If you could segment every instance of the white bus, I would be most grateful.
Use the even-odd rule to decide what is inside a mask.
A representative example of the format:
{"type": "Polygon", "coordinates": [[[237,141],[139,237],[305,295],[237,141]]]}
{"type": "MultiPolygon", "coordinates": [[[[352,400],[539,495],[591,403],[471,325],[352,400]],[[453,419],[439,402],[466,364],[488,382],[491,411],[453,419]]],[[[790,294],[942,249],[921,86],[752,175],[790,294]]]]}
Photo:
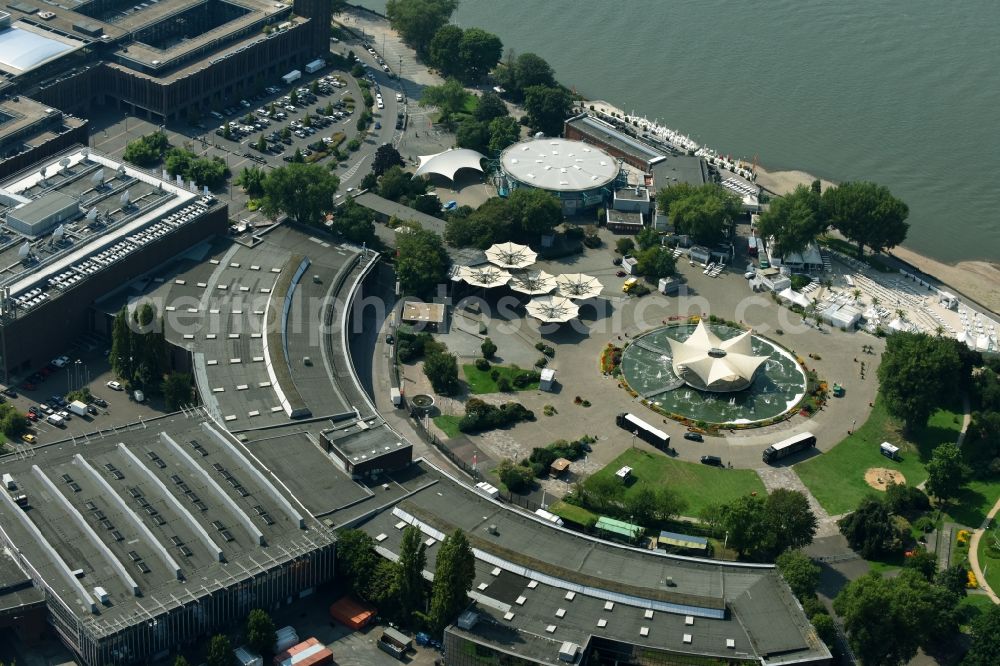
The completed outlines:
{"type": "Polygon", "coordinates": [[[799,451],[816,445],[816,437],[811,433],[806,432],[790,437],[771,446],[764,450],[762,457],[763,462],[767,463],[771,463],[799,451]]]}
{"type": "Polygon", "coordinates": [[[630,413],[620,413],[616,418],[616,424],[620,427],[635,435],[659,449],[665,450],[669,449],[670,436],[661,430],[654,427],[630,413]]]}

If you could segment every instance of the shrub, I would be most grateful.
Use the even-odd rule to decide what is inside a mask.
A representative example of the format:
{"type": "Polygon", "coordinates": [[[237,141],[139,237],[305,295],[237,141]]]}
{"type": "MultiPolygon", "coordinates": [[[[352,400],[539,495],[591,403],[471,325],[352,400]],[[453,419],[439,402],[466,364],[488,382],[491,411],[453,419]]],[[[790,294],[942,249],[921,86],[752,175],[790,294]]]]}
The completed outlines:
{"type": "Polygon", "coordinates": [[[506,377],[501,377],[496,382],[498,390],[501,392],[509,392],[513,389],[510,380],[506,377]]]}
{"type": "Polygon", "coordinates": [[[492,359],[495,355],[497,348],[496,344],[487,336],[481,345],[481,349],[482,355],[484,359],[492,359]]]}
{"type": "Polygon", "coordinates": [[[809,597],[805,597],[802,601],[802,606],[805,613],[808,618],[811,618],[818,614],[825,613],[827,612],[824,606],[815,595],[809,597]]]}
{"type": "Polygon", "coordinates": [[[500,462],[496,469],[499,480],[512,492],[520,492],[530,489],[534,482],[535,474],[531,468],[523,465],[515,464],[513,460],[509,459],[505,459],[500,462]]]}
{"type": "Polygon", "coordinates": [[[488,360],[484,358],[477,358],[474,363],[476,369],[482,371],[486,371],[490,370],[491,366],[488,360]]]}
{"type": "Polygon", "coordinates": [[[500,377],[500,373],[498,369],[495,368],[490,371],[490,376],[493,381],[497,381],[500,377]]]}
{"type": "Polygon", "coordinates": [[[630,238],[627,237],[616,240],[616,250],[619,254],[626,255],[630,252],[635,249],[635,242],[630,238]]]}
{"type": "Polygon", "coordinates": [[[543,368],[547,365],[548,361],[548,359],[544,356],[543,356],[536,360],[534,365],[539,368],[543,368]]]}
{"type": "Polygon", "coordinates": [[[498,407],[487,403],[479,399],[473,398],[468,401],[465,406],[465,415],[459,422],[459,430],[466,433],[472,433],[501,428],[508,427],[522,421],[528,421],[536,419],[534,413],[518,403],[510,402],[498,407]]]}
{"type": "Polygon", "coordinates": [[[922,516],[912,523],[914,528],[922,532],[927,533],[933,530],[935,526],[934,522],[929,516],[922,516]]]}
{"type": "Polygon", "coordinates": [[[513,381],[513,385],[518,388],[524,388],[531,384],[540,380],[540,375],[538,372],[530,371],[528,372],[523,372],[515,376],[513,381]]]}

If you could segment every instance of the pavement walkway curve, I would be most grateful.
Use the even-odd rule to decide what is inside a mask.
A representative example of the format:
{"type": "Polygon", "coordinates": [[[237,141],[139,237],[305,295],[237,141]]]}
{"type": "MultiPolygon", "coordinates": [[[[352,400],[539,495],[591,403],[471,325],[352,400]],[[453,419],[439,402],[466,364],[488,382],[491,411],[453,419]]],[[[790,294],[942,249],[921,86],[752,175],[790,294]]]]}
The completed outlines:
{"type": "Polygon", "coordinates": [[[987,594],[994,604],[1000,604],[1000,598],[991,588],[987,582],[980,567],[978,556],[978,551],[979,541],[996,514],[1000,511],[1000,498],[999,498],[987,515],[982,525],[973,532],[970,542],[969,551],[969,557],[970,565],[980,588],[987,594]]]}

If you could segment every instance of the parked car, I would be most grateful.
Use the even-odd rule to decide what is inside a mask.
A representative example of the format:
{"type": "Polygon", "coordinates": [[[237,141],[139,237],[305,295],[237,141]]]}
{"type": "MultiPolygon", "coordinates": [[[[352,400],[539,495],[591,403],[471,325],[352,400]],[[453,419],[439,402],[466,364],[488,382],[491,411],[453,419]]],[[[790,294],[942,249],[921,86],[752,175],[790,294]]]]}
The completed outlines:
{"type": "Polygon", "coordinates": [[[115,380],[111,380],[106,383],[106,386],[111,389],[116,391],[120,391],[124,390],[122,384],[115,380]]]}
{"type": "Polygon", "coordinates": [[[700,461],[703,464],[714,466],[722,467],[723,465],[722,459],[718,456],[710,455],[704,455],[706,456],[701,456],[700,461]]]}
{"type": "Polygon", "coordinates": [[[145,397],[144,393],[140,390],[135,390],[133,393],[133,397],[136,402],[141,403],[145,401],[145,397]]]}
{"type": "Polygon", "coordinates": [[[22,441],[29,444],[33,444],[37,443],[37,438],[34,434],[26,433],[21,436],[22,441]]]}
{"type": "Polygon", "coordinates": [[[34,422],[38,420],[38,415],[34,412],[30,412],[30,411],[25,414],[26,418],[34,422]]]}
{"type": "Polygon", "coordinates": [[[93,415],[97,415],[98,413],[98,409],[93,405],[88,405],[86,409],[89,414],[93,415]]]}
{"type": "Polygon", "coordinates": [[[12,398],[17,398],[18,396],[17,392],[12,388],[8,387],[2,391],[3,395],[12,398]]]}
{"type": "Polygon", "coordinates": [[[692,432],[684,432],[683,438],[686,440],[698,442],[703,442],[704,440],[702,435],[698,433],[692,432]]]}
{"type": "Polygon", "coordinates": [[[109,405],[103,398],[96,396],[92,396],[93,403],[100,407],[105,408],[109,405]]]}

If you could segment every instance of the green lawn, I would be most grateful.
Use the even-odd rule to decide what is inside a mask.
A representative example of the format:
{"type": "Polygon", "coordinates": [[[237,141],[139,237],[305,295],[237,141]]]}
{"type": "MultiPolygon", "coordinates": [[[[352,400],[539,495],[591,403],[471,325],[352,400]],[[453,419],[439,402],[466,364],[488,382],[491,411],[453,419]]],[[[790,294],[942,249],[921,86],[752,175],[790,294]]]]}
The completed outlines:
{"type": "Polygon", "coordinates": [[[864,495],[876,492],[864,480],[864,472],[870,467],[884,467],[901,471],[910,485],[917,485],[925,480],[927,475],[924,467],[934,447],[945,442],[954,442],[961,427],[961,415],[947,409],[941,409],[931,416],[927,425],[908,440],[901,435],[899,423],[887,413],[880,401],[876,401],[868,420],[853,434],[845,438],[830,451],[795,466],[797,474],[824,508],[833,516],[853,510],[864,495]],[[901,461],[893,461],[879,454],[879,443],[887,441],[901,447],[901,461]]]}
{"type": "Polygon", "coordinates": [[[492,378],[491,374],[494,369],[498,371],[498,378],[505,377],[510,381],[512,391],[522,391],[539,389],[539,382],[533,382],[522,388],[518,388],[513,385],[513,381],[516,376],[526,371],[525,369],[508,366],[502,366],[496,365],[485,371],[477,369],[474,364],[464,364],[462,368],[471,394],[498,393],[497,381],[492,378]]]}
{"type": "Polygon", "coordinates": [[[976,618],[993,606],[993,602],[984,594],[974,594],[970,593],[959,602],[960,623],[962,631],[968,631],[971,624],[976,618]]]}
{"type": "Polygon", "coordinates": [[[986,581],[994,592],[1000,591],[1000,544],[1000,530],[995,527],[986,531],[980,539],[978,551],[980,569],[985,569],[985,575],[986,581]]]}
{"type": "Polygon", "coordinates": [[[447,437],[451,438],[459,436],[461,433],[458,426],[461,416],[453,415],[438,415],[433,418],[435,425],[444,432],[447,437]]]}
{"type": "Polygon", "coordinates": [[[548,510],[557,515],[567,520],[581,525],[590,526],[594,525],[598,519],[598,515],[586,509],[566,502],[560,501],[550,506],[548,510]]]}
{"type": "Polygon", "coordinates": [[[697,516],[700,511],[709,505],[725,503],[752,492],[764,495],[766,491],[758,475],[752,470],[725,469],[675,460],[658,453],[652,453],[636,449],[628,449],[608,465],[594,474],[613,477],[616,471],[625,465],[631,467],[634,480],[625,493],[626,497],[640,487],[668,485],[686,499],[688,506],[683,513],[689,516],[697,516]]]}
{"type": "Polygon", "coordinates": [[[984,521],[989,511],[1000,496],[1000,480],[971,480],[956,498],[950,500],[944,512],[946,519],[953,521],[970,529],[978,528],[984,521]]]}

